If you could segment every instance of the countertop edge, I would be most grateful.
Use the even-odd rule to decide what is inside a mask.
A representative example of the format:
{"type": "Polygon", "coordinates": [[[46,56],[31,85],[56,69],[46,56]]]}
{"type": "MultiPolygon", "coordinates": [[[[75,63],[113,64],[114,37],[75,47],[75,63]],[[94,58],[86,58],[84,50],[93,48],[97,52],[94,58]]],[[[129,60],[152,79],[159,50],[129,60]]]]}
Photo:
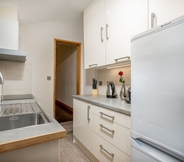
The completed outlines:
{"type": "Polygon", "coordinates": [[[46,134],[36,136],[23,139],[19,140],[13,141],[2,143],[0,145],[0,154],[3,153],[18,149],[23,148],[34,145],[49,141],[58,139],[66,137],[67,133],[66,135],[66,130],[61,130],[63,131],[59,131],[46,134]]]}
{"type": "Polygon", "coordinates": [[[83,101],[89,103],[94,104],[94,105],[102,107],[110,110],[125,114],[126,115],[127,115],[131,116],[131,112],[123,109],[119,109],[111,106],[106,105],[102,103],[100,103],[96,101],[92,100],[94,101],[84,98],[80,97],[82,96],[73,95],[73,98],[83,101]]]}

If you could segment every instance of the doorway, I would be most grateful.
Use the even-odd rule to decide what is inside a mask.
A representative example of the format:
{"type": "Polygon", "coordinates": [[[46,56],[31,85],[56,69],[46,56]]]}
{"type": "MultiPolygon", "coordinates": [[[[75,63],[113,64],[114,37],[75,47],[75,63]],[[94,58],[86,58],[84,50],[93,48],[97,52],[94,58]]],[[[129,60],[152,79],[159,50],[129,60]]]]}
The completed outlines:
{"type": "Polygon", "coordinates": [[[54,96],[54,101],[53,105],[54,108],[53,113],[55,118],[59,123],[64,122],[73,121],[73,100],[72,95],[79,95],[80,93],[81,63],[81,44],[82,43],[65,40],[57,39],[55,37],[54,42],[54,96]]]}

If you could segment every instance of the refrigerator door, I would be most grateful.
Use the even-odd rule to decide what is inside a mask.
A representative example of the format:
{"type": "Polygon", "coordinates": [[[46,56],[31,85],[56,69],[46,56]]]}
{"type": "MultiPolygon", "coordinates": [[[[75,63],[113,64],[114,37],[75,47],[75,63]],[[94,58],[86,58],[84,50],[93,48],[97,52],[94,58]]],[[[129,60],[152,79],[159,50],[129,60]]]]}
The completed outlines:
{"type": "Polygon", "coordinates": [[[184,16],[178,19],[156,28],[136,37],[132,41],[131,70],[131,86],[132,90],[131,93],[132,97],[131,112],[131,131],[138,136],[138,138],[144,139],[161,146],[179,156],[184,161],[184,16]]]}
{"type": "Polygon", "coordinates": [[[159,150],[152,146],[141,141],[137,140],[135,140],[131,138],[131,162],[182,162],[181,160],[177,159],[174,157],[160,150],[159,150]]]}

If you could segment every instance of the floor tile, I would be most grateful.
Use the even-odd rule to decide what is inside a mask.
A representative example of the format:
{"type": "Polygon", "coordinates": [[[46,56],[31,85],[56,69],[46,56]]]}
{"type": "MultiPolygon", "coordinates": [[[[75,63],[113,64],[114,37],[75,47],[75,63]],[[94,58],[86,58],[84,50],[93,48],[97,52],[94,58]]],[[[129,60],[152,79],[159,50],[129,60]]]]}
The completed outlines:
{"type": "Polygon", "coordinates": [[[89,159],[82,151],[74,142],[73,144],[73,135],[69,135],[65,138],[60,139],[60,162],[92,162],[89,159]]]}

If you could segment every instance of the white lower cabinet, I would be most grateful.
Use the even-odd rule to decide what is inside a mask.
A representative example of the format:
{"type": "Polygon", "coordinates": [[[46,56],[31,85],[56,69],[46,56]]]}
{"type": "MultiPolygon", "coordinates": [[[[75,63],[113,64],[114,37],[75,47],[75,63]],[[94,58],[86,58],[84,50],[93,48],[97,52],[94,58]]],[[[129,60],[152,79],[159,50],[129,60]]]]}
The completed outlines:
{"type": "Polygon", "coordinates": [[[92,115],[91,109],[91,105],[82,101],[81,101],[74,99],[73,102],[74,113],[73,114],[73,134],[90,152],[91,150],[92,132],[92,124],[91,113],[92,115]]]}
{"type": "Polygon", "coordinates": [[[93,156],[101,162],[130,162],[130,116],[120,113],[107,109],[87,103],[76,99],[74,99],[74,127],[74,135],[83,145],[85,147],[93,154],[93,156]]]}
{"type": "Polygon", "coordinates": [[[107,120],[105,120],[101,117],[94,114],[93,117],[93,131],[100,136],[106,140],[110,143],[112,144],[125,153],[130,156],[130,129],[128,129],[118,124],[111,122],[107,120]]]}
{"type": "Polygon", "coordinates": [[[125,154],[114,146],[105,140],[100,136],[93,132],[92,141],[92,152],[100,162],[130,162],[130,157],[125,154]]]}

